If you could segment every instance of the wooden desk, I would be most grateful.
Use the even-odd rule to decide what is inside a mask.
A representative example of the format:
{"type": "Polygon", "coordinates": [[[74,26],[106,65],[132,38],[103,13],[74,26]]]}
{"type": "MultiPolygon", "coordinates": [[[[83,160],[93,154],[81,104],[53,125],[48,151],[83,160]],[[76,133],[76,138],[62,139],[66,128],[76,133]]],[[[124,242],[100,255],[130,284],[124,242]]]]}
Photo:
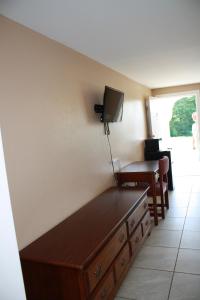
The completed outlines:
{"type": "Polygon", "coordinates": [[[158,225],[158,217],[156,204],[155,183],[155,175],[159,168],[158,162],[159,161],[156,160],[152,161],[137,161],[130,164],[124,167],[118,172],[116,174],[118,182],[119,187],[120,186],[124,183],[129,182],[146,182],[152,187],[153,195],[153,207],[154,221],[155,225],[158,225]]]}

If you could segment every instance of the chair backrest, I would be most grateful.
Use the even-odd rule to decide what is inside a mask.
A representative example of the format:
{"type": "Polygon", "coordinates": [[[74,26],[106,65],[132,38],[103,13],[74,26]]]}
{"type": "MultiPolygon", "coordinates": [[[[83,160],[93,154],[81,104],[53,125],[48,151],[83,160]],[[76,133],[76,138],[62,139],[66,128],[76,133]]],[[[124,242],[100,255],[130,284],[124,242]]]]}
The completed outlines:
{"type": "Polygon", "coordinates": [[[162,157],[164,158],[159,159],[159,176],[161,181],[167,181],[167,173],[169,169],[169,158],[166,156],[162,157]]]}

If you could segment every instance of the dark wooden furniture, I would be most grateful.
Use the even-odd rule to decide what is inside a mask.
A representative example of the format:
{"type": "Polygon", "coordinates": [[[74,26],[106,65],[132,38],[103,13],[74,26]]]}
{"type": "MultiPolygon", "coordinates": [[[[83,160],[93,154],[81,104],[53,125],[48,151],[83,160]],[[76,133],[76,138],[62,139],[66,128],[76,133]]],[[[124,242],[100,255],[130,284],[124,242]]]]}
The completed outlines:
{"type": "MultiPolygon", "coordinates": [[[[164,158],[159,159],[159,172],[158,170],[159,175],[159,179],[156,183],[155,186],[155,192],[156,196],[160,196],[160,203],[157,203],[157,207],[160,207],[161,211],[161,212],[157,214],[160,215],[164,220],[165,216],[165,206],[168,210],[169,209],[169,205],[168,188],[168,176],[167,176],[169,168],[169,160],[167,156],[162,157],[164,158]]],[[[151,187],[150,188],[148,191],[147,195],[151,197],[153,196],[153,191],[151,187]]],[[[153,204],[149,204],[150,208],[152,205],[153,204]]]]}
{"type": "Polygon", "coordinates": [[[159,141],[162,139],[157,139],[151,138],[153,139],[148,139],[144,140],[144,156],[145,160],[149,161],[152,160],[158,160],[162,158],[163,156],[167,156],[169,160],[168,181],[168,188],[170,191],[174,190],[173,176],[172,167],[171,155],[171,151],[167,150],[160,150],[159,141]]]}
{"type": "Polygon", "coordinates": [[[153,161],[140,161],[134,162],[124,167],[118,172],[116,174],[119,187],[120,186],[125,183],[132,182],[146,182],[150,185],[152,190],[153,206],[153,213],[154,221],[155,225],[158,225],[157,203],[156,198],[155,184],[156,182],[156,173],[157,173],[159,169],[158,162],[157,160],[153,161]]]}
{"type": "Polygon", "coordinates": [[[114,187],[109,189],[99,196],[94,199],[71,216],[28,246],[21,251],[20,254],[27,298],[29,300],[93,300],[98,300],[113,299],[117,291],[135,256],[151,229],[151,222],[148,209],[147,196],[147,189],[133,190],[135,189],[119,188],[114,187]]]}

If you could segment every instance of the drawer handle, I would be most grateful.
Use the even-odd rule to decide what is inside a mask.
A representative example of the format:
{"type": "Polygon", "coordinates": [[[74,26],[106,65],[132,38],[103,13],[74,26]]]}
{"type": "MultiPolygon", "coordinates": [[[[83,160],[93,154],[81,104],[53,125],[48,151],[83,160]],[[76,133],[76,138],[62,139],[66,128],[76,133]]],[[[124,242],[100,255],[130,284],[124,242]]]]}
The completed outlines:
{"type": "Polygon", "coordinates": [[[107,295],[107,291],[106,288],[104,288],[101,293],[100,295],[101,299],[106,299],[107,295]]]}
{"type": "Polygon", "coordinates": [[[135,220],[133,219],[130,224],[130,225],[132,228],[135,224],[135,220]]]}
{"type": "Polygon", "coordinates": [[[119,242],[122,243],[123,243],[125,239],[125,235],[123,234],[121,234],[119,238],[119,242]]]}
{"type": "Polygon", "coordinates": [[[146,209],[148,204],[145,202],[143,206],[144,208],[145,209],[146,209]]]}
{"type": "Polygon", "coordinates": [[[136,237],[135,242],[136,243],[140,242],[139,241],[139,237],[136,237]]]}
{"type": "Polygon", "coordinates": [[[99,265],[94,273],[94,274],[97,280],[98,279],[101,277],[102,273],[102,267],[103,266],[99,265]]]}
{"type": "Polygon", "coordinates": [[[123,258],[120,265],[122,266],[120,267],[124,267],[126,263],[126,259],[124,258],[123,258]]]}

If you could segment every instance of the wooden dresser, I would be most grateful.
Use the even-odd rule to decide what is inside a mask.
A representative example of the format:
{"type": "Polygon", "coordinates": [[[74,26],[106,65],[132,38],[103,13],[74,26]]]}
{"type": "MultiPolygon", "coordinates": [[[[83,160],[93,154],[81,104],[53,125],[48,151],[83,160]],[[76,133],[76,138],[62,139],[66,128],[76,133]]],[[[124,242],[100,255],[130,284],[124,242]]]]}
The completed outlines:
{"type": "Polygon", "coordinates": [[[55,227],[21,251],[20,254],[27,298],[29,300],[93,300],[98,300],[113,299],[135,256],[151,229],[151,222],[148,207],[146,190],[135,190],[132,188],[114,188],[109,189],[91,201],[71,216],[55,227]]]}

